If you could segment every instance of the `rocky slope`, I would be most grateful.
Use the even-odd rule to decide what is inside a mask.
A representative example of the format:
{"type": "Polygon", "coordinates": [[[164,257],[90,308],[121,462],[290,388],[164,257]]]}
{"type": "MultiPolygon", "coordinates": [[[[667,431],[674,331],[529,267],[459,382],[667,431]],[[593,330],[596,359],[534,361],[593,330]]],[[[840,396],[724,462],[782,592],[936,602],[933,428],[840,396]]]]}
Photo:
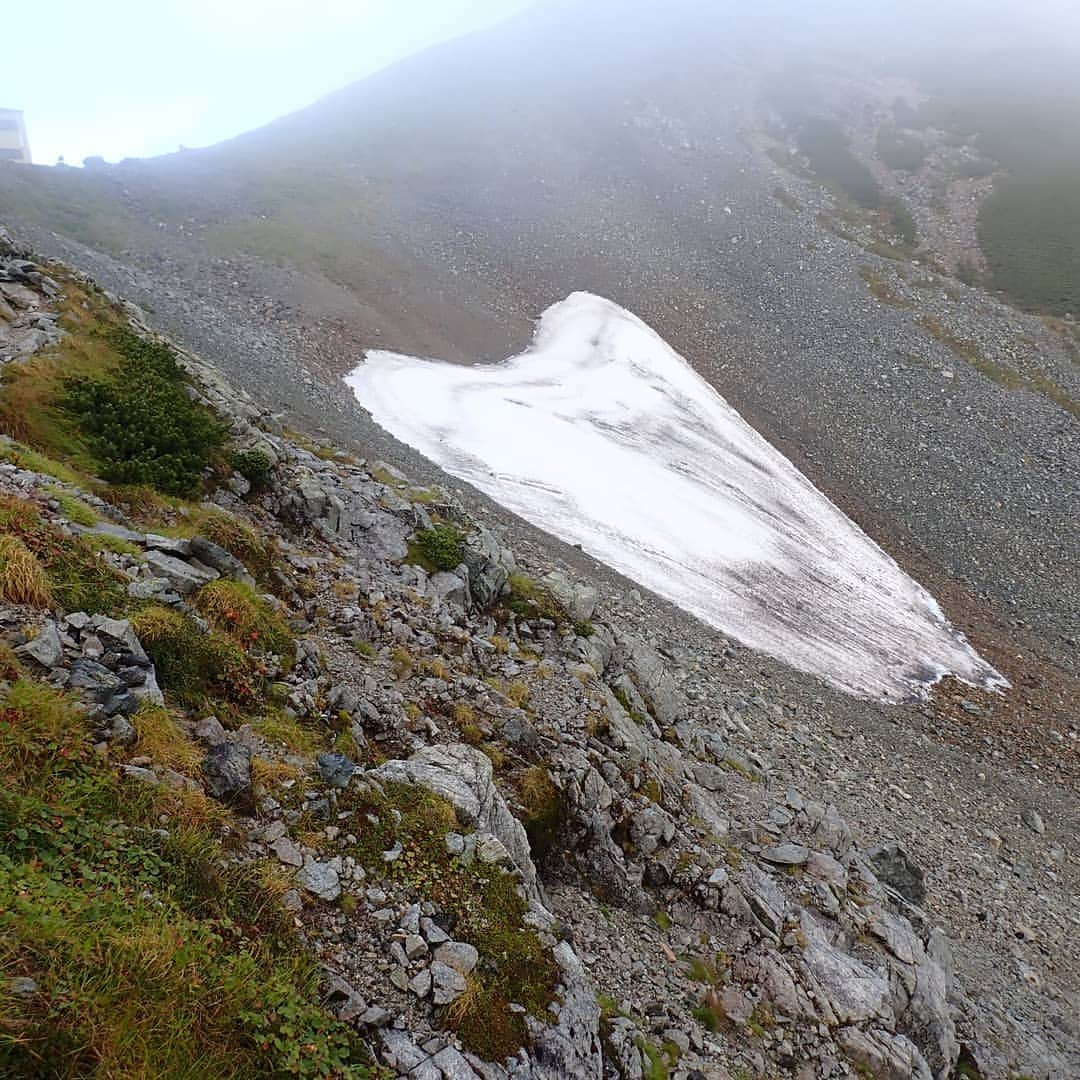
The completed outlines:
{"type": "MultiPolygon", "coordinates": [[[[279,421],[194,354],[176,347],[197,399],[228,421],[235,471],[217,470],[199,503],[158,503],[93,480],[80,460],[56,461],[7,442],[0,477],[7,531],[30,548],[43,533],[94,546],[119,588],[99,588],[105,610],[57,602],[74,594],[54,581],[51,596],[3,581],[8,709],[41,683],[71,694],[109,784],[184,802],[131,827],[170,835],[213,799],[230,807],[227,817],[199,814],[225,865],[275,874],[292,936],[321,967],[321,1003],[360,1040],[351,1064],[325,1060],[291,1028],[273,1028],[282,1057],[264,1069],[284,1074],[476,1077],[1063,1077],[1079,1071],[1076,804],[1070,781],[1078,728],[1062,725],[1058,766],[1018,763],[978,729],[1000,704],[972,694],[910,710],[859,703],[736,646],[621,582],[500,521],[466,496],[283,432],[279,421]],[[193,693],[191,662],[232,635],[241,650],[210,692],[193,693]]],[[[14,371],[52,362],[58,339],[89,349],[78,313],[99,302],[87,280],[5,246],[0,289],[14,317],[0,319],[9,395],[14,371]]],[[[8,923],[4,1023],[23,1070],[50,1047],[28,1036],[35,1018],[61,1016],[69,994],[8,923]]],[[[153,334],[144,313],[103,300],[111,317],[153,334]]],[[[4,857],[18,864],[16,836],[5,823],[4,857]]],[[[135,980],[117,990],[118,1011],[140,991],[135,980]]],[[[55,577],[52,549],[41,545],[39,562],[55,577]]]]}

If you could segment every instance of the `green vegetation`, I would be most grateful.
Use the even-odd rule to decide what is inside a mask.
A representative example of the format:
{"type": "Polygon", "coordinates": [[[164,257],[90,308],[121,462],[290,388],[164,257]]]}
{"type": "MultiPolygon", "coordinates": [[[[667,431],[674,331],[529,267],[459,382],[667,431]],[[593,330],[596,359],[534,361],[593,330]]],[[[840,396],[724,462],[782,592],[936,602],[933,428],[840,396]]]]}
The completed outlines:
{"type": "Polygon", "coordinates": [[[246,650],[262,653],[271,653],[287,658],[294,652],[294,638],[283,618],[269,603],[246,584],[225,580],[218,580],[205,585],[195,597],[195,605],[215,629],[227,634],[246,650]]]}
{"type": "Polygon", "coordinates": [[[0,460],[11,463],[20,468],[50,476],[67,483],[76,484],[80,483],[81,477],[77,472],[61,462],[55,461],[45,455],[24,447],[14,442],[0,442],[0,460]]]}
{"type": "Polygon", "coordinates": [[[79,498],[69,494],[58,488],[50,486],[47,490],[52,497],[57,501],[61,514],[66,518],[75,523],[89,528],[98,522],[98,516],[94,510],[79,498]]]}
{"type": "Polygon", "coordinates": [[[452,921],[454,938],[476,946],[482,962],[469,981],[469,988],[443,1015],[444,1023],[459,1035],[466,1047],[486,1060],[501,1061],[528,1043],[525,1017],[508,1009],[511,1003],[521,1004],[531,1016],[546,1017],[559,981],[558,967],[533,930],[522,923],[528,906],[518,893],[516,877],[479,860],[466,864],[446,852],[445,833],[459,829],[456,815],[449,803],[421,788],[386,783],[383,794],[347,789],[342,804],[367,822],[352,855],[369,870],[390,877],[414,890],[416,897],[430,899],[452,921]],[[400,841],[403,851],[395,861],[386,863],[381,854],[400,841]]]}
{"type": "MultiPolygon", "coordinates": [[[[296,940],[279,898],[285,884],[268,869],[226,860],[217,832],[225,811],[194,794],[120,781],[108,760],[93,753],[83,713],[52,689],[20,680],[0,704],[0,969],[8,979],[27,979],[25,992],[0,994],[0,1071],[3,1075],[145,1077],[210,1075],[245,1080],[271,1076],[360,1080],[371,1075],[361,1042],[351,1029],[328,1016],[317,1003],[318,965],[296,940]]],[[[162,728],[163,716],[139,715],[136,725],[179,747],[184,736],[162,728]]],[[[172,758],[178,764],[190,763],[184,754],[172,758]]]]}
{"type": "Polygon", "coordinates": [[[464,534],[454,526],[445,524],[418,531],[408,545],[407,561],[422,568],[431,574],[440,571],[452,571],[462,562],[464,554],[464,534]]]}
{"type": "Polygon", "coordinates": [[[39,561],[18,537],[9,535],[0,535],[0,599],[6,603],[21,604],[43,609],[51,606],[52,598],[48,579],[39,561]]]}
{"type": "Polygon", "coordinates": [[[65,378],[59,404],[79,427],[99,464],[99,475],[113,483],[147,485],[168,494],[183,496],[192,494],[222,451],[227,431],[209,411],[192,400],[185,391],[185,378],[172,350],[166,344],[142,339],[127,327],[115,327],[108,334],[108,342],[121,359],[115,369],[98,375],[77,375],[65,378]]]}
{"type": "Polygon", "coordinates": [[[230,464],[232,468],[249,482],[254,492],[259,492],[268,487],[274,471],[274,460],[264,451],[254,449],[249,451],[235,452],[230,455],[230,464]]]}
{"type": "Polygon", "coordinates": [[[508,585],[511,592],[506,603],[507,608],[520,618],[545,618],[557,623],[565,621],[567,617],[566,612],[551,593],[538,582],[521,573],[510,574],[508,585]]]}
{"type": "Polygon", "coordinates": [[[261,535],[239,518],[216,510],[200,515],[195,521],[193,530],[223,548],[243,563],[256,579],[262,582],[270,582],[277,562],[277,539],[271,534],[261,535]]]}
{"type": "MultiPolygon", "coordinates": [[[[11,497],[0,497],[0,529],[17,539],[25,549],[31,553],[44,572],[51,598],[65,611],[81,610],[114,614],[122,612],[128,605],[125,580],[103,561],[87,538],[70,536],[44,520],[33,503],[11,497]]],[[[11,548],[8,553],[10,559],[16,549],[11,548]]]]}
{"type": "Polygon", "coordinates": [[[159,680],[163,688],[178,705],[197,709],[211,703],[226,718],[253,708],[265,694],[266,675],[257,656],[245,652],[232,637],[220,632],[204,633],[192,619],[172,609],[152,604],[133,615],[133,625],[156,668],[159,680]]]}

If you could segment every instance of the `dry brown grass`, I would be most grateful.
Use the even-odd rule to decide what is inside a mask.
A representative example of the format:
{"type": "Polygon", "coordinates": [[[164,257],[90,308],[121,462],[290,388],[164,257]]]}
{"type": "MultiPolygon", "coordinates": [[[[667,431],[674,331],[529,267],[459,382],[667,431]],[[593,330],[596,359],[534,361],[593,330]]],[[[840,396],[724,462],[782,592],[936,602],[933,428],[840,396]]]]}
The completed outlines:
{"type": "Polygon", "coordinates": [[[42,609],[51,607],[52,597],[46,573],[35,555],[16,537],[4,534],[0,539],[0,599],[8,603],[23,604],[42,609]]]}
{"type": "Polygon", "coordinates": [[[165,707],[149,705],[139,710],[132,718],[138,737],[136,748],[139,753],[150,757],[155,763],[192,777],[197,776],[202,756],[201,752],[180,727],[173,713],[165,707]]]}

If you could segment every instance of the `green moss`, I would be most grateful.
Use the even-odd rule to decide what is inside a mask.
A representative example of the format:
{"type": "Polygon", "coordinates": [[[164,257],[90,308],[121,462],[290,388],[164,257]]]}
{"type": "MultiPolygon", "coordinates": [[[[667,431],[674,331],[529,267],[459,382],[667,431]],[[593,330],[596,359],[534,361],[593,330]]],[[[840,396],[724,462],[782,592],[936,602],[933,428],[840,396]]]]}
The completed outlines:
{"type": "Polygon", "coordinates": [[[662,910],[658,910],[653,916],[653,920],[656,925],[661,931],[666,932],[670,930],[672,925],[672,921],[669,915],[662,910]]]}
{"type": "Polygon", "coordinates": [[[137,556],[141,554],[142,548],[131,542],[107,533],[93,533],[86,536],[87,541],[97,552],[106,551],[119,555],[137,556]]]}
{"type": "Polygon", "coordinates": [[[98,515],[94,510],[81,500],[55,487],[48,487],[48,492],[58,502],[60,513],[70,521],[89,528],[98,522],[98,515]]]}
{"type": "Polygon", "coordinates": [[[453,525],[436,525],[429,529],[420,529],[409,543],[407,561],[424,569],[430,573],[453,570],[462,562],[464,554],[464,534],[453,525]]]}

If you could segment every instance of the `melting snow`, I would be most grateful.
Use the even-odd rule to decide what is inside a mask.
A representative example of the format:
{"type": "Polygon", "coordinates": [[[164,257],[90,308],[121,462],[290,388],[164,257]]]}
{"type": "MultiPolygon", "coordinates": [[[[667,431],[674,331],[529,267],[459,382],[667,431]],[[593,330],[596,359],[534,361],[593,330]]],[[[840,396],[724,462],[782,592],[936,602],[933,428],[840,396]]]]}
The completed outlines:
{"type": "Polygon", "coordinates": [[[747,423],[647,325],[624,309],[595,296],[578,292],[542,315],[532,349],[497,365],[465,367],[373,350],[346,380],[360,402],[393,435],[531,522],[584,550],[739,641],[861,696],[895,700],[921,696],[932,683],[949,672],[978,687],[1005,683],[946,620],[936,601],[747,423]]]}

